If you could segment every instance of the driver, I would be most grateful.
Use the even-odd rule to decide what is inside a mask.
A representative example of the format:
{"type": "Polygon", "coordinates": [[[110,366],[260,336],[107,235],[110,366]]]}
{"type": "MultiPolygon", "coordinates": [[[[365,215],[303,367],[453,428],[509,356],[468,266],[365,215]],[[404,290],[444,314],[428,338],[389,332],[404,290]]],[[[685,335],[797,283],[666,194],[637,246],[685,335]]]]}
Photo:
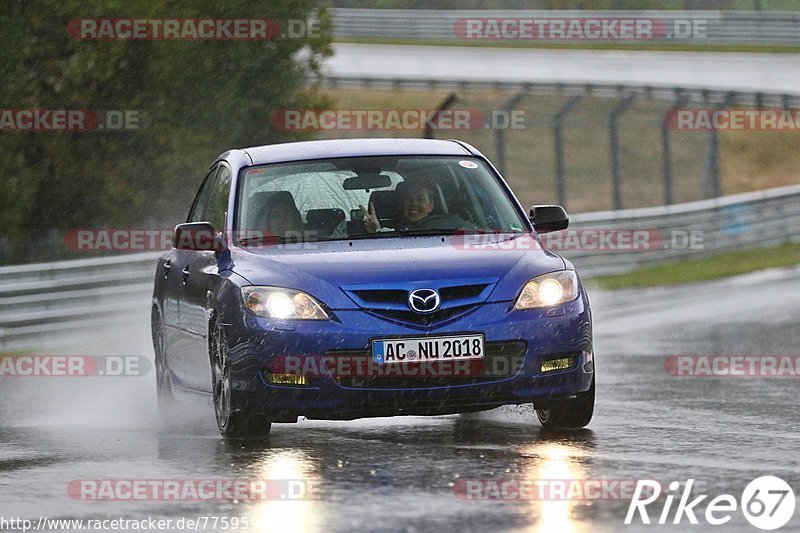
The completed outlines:
{"type": "MultiPolygon", "coordinates": [[[[399,201],[399,216],[393,229],[473,229],[473,225],[456,216],[450,215],[433,215],[435,194],[433,185],[428,181],[413,184],[405,183],[398,185],[397,190],[400,196],[399,201]]],[[[370,202],[369,212],[362,205],[358,206],[364,213],[364,225],[368,232],[374,233],[383,229],[377,216],[374,204],[370,202]]]]}
{"type": "MultiPolygon", "coordinates": [[[[432,188],[429,184],[424,184],[414,189],[408,186],[400,187],[400,206],[399,211],[400,217],[397,224],[401,229],[410,227],[427,217],[432,213],[434,206],[434,194],[432,188]]],[[[367,231],[374,232],[381,230],[381,225],[376,213],[374,204],[370,202],[370,208],[368,212],[360,204],[359,208],[365,213],[364,222],[367,231]]]]}

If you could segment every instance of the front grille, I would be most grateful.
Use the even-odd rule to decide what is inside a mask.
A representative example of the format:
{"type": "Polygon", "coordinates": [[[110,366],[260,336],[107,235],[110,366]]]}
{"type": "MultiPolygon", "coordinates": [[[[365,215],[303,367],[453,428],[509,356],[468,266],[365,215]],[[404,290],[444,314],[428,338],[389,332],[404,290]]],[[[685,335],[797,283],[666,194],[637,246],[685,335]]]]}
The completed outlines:
{"type": "Polygon", "coordinates": [[[364,302],[369,304],[380,305],[390,304],[401,305],[406,305],[408,298],[408,291],[404,290],[358,290],[352,292],[356,295],[364,302]]]}
{"type": "Polygon", "coordinates": [[[409,323],[418,325],[427,326],[445,321],[461,315],[473,308],[473,306],[462,306],[446,309],[442,309],[430,314],[421,314],[408,310],[385,310],[375,309],[369,310],[372,314],[400,322],[409,323]]]}
{"type": "Polygon", "coordinates": [[[468,285],[449,287],[445,287],[440,290],[440,295],[443,301],[448,301],[466,298],[477,298],[489,284],[475,284],[473,285],[468,285]]]}
{"type": "Polygon", "coordinates": [[[445,282],[432,282],[423,286],[419,284],[412,286],[402,283],[395,283],[376,285],[345,286],[341,288],[364,310],[381,318],[403,323],[425,326],[441,323],[466,313],[472,309],[485,302],[497,279],[475,279],[460,285],[449,285],[445,282]],[[410,291],[418,288],[430,288],[438,291],[441,300],[439,309],[433,313],[418,313],[410,309],[408,300],[410,291]]]}
{"type": "MultiPolygon", "coordinates": [[[[485,343],[485,356],[482,361],[482,371],[479,375],[461,376],[451,376],[425,375],[416,377],[404,375],[415,369],[424,368],[425,363],[404,363],[389,366],[406,368],[406,372],[397,372],[392,375],[336,377],[337,383],[343,387],[352,388],[393,389],[404,389],[446,387],[477,384],[505,379],[517,374],[523,363],[527,347],[527,341],[502,341],[485,343]]],[[[334,351],[326,352],[325,356],[345,356],[351,361],[362,357],[366,362],[361,368],[366,368],[371,364],[372,356],[370,350],[360,351],[334,351]]],[[[388,365],[382,365],[378,368],[385,369],[388,365]]]]}

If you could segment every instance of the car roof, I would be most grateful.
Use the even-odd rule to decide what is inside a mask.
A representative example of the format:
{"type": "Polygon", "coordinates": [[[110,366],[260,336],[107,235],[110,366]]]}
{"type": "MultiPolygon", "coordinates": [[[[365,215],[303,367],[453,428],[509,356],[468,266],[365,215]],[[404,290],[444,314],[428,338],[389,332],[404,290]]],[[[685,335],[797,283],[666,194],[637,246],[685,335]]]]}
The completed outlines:
{"type": "Polygon", "coordinates": [[[265,164],[283,162],[341,157],[351,157],[393,155],[437,155],[464,156],[481,155],[478,151],[466,144],[453,140],[384,138],[386,139],[367,138],[369,139],[344,139],[295,142],[252,147],[241,149],[247,154],[254,164],[265,164]]]}

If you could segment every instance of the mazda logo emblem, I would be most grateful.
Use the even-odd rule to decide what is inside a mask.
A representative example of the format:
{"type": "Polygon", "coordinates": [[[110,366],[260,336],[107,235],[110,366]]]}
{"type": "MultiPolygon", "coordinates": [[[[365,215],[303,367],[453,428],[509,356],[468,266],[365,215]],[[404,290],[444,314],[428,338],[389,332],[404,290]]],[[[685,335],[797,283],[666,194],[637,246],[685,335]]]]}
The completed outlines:
{"type": "Polygon", "coordinates": [[[441,301],[439,293],[432,289],[418,289],[411,292],[409,295],[408,303],[410,308],[414,311],[421,314],[427,314],[435,312],[439,308],[441,301]]]}

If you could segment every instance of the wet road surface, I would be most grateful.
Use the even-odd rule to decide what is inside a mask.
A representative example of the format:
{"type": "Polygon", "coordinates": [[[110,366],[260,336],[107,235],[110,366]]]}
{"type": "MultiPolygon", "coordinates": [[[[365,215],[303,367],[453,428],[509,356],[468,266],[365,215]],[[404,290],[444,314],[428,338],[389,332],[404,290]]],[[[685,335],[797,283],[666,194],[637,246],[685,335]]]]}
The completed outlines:
{"type": "MultiPolygon", "coordinates": [[[[598,397],[594,420],[586,430],[563,433],[543,432],[529,406],[505,408],[469,416],[387,418],[346,422],[301,421],[297,424],[275,424],[267,442],[225,442],[215,432],[211,403],[201,398],[185,398],[182,418],[163,428],[156,420],[153,377],[101,378],[5,378],[0,381],[0,518],[142,519],[150,517],[174,520],[208,517],[248,517],[248,531],[687,531],[689,524],[643,526],[637,516],[629,527],[623,524],[630,500],[610,491],[605,499],[467,500],[465,488],[469,481],[484,480],[476,494],[491,495],[489,488],[505,481],[657,480],[663,485],[692,478],[708,498],[728,493],[738,499],[749,480],[766,475],[782,476],[800,495],[800,416],[797,405],[798,379],[673,377],[664,370],[665,358],[675,354],[797,354],[800,316],[800,270],[784,270],[674,289],[589,292],[594,306],[598,397]],[[87,479],[165,480],[234,479],[288,480],[317,496],[295,500],[235,501],[223,498],[209,501],[85,501],[74,484],[87,479]]],[[[60,353],[151,354],[145,313],[142,324],[110,335],[87,336],[79,345],[59,347],[60,353]]],[[[721,531],[756,531],[737,509],[721,531]]],[[[198,530],[232,531],[208,519],[198,530]]],[[[799,510],[783,531],[800,530],[799,510]]],[[[657,521],[664,499],[647,508],[657,521]]],[[[702,518],[702,502],[695,531],[711,529],[702,518]]]]}
{"type": "Polygon", "coordinates": [[[332,76],[386,79],[426,79],[482,81],[648,85],[655,87],[691,87],[721,90],[735,90],[795,94],[800,83],[800,56],[793,54],[773,54],[714,52],[685,52],[574,50],[542,50],[517,48],[439,46],[354,44],[335,43],[333,47],[335,54],[326,61],[326,73],[332,76]]]}

